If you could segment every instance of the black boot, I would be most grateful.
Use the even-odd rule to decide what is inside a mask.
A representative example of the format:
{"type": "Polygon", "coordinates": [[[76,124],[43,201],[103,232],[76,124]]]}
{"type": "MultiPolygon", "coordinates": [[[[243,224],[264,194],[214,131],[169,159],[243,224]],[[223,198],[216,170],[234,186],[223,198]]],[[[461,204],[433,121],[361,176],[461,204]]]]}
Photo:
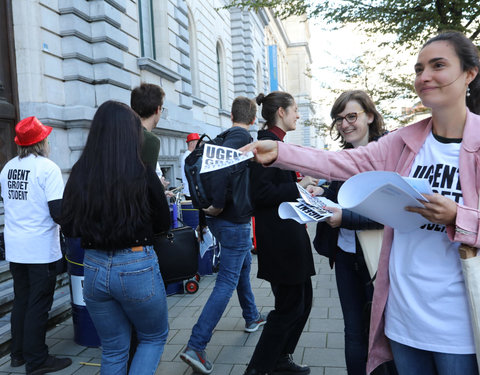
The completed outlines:
{"type": "Polygon", "coordinates": [[[299,365],[294,362],[291,353],[283,356],[279,359],[275,368],[272,375],[305,375],[310,374],[310,368],[305,365],[299,365]]]}
{"type": "Polygon", "coordinates": [[[268,374],[264,372],[260,372],[257,370],[253,368],[247,368],[244,373],[243,375],[268,375],[268,374]]]}

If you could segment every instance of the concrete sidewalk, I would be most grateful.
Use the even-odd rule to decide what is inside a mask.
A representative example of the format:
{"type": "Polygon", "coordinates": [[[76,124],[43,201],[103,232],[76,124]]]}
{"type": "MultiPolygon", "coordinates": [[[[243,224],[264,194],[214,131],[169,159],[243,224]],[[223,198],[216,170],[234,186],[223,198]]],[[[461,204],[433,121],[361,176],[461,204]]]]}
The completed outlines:
{"type": "MultiPolygon", "coordinates": [[[[343,321],[333,272],[329,268],[327,259],[319,256],[314,252],[317,275],[312,278],[314,293],[313,307],[307,324],[294,354],[295,361],[311,366],[311,375],[335,375],[346,374],[344,356],[343,321]]],[[[207,348],[207,355],[214,364],[213,375],[242,375],[244,371],[260,335],[260,331],[248,334],[244,332],[244,322],[236,295],[234,295],[217,327],[207,348]]],[[[215,275],[201,278],[199,291],[194,295],[179,294],[168,297],[170,332],[161,362],[155,374],[168,375],[189,375],[194,373],[190,367],[179,359],[179,355],[186,345],[193,327],[210,293],[215,281],[215,275]]],[[[82,375],[99,374],[100,367],[79,364],[82,362],[100,364],[101,350],[98,348],[88,348],[75,344],[73,340],[73,325],[71,318],[46,333],[51,355],[69,356],[73,361],[72,366],[54,374],[63,375],[82,375]]],[[[254,255],[251,276],[252,284],[258,308],[262,312],[267,313],[273,308],[273,298],[269,283],[256,278],[257,268],[257,259],[254,255]]],[[[15,369],[10,367],[10,357],[6,356],[0,359],[0,374],[25,374],[23,366],[15,369]]],[[[315,225],[309,225],[309,231],[313,240],[315,225]]]]}

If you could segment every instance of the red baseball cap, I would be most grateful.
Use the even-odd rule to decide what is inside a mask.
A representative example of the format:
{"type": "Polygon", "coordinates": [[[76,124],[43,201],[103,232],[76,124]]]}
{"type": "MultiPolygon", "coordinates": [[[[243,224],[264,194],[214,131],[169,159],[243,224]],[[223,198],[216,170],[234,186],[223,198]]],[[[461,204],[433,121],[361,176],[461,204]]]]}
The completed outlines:
{"type": "Polygon", "coordinates": [[[198,133],[190,133],[187,137],[186,143],[187,141],[187,143],[191,141],[198,140],[200,139],[200,137],[198,133]]]}
{"type": "Polygon", "coordinates": [[[24,146],[29,146],[37,143],[41,141],[46,138],[50,134],[53,129],[52,127],[44,125],[34,116],[23,119],[15,126],[16,135],[14,140],[17,145],[24,146]]]}

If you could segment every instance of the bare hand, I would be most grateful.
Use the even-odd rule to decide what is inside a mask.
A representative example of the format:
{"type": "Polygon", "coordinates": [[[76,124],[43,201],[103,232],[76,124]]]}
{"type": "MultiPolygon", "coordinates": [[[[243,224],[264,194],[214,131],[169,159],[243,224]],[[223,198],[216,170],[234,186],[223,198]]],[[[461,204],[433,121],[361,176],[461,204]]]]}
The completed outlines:
{"type": "Polygon", "coordinates": [[[322,187],[318,186],[308,185],[306,189],[312,196],[320,196],[324,194],[324,190],[322,187]]]}
{"type": "Polygon", "coordinates": [[[165,194],[167,198],[171,198],[175,197],[175,195],[172,191],[168,190],[165,190],[165,194]]]}
{"type": "Polygon", "coordinates": [[[261,164],[267,165],[273,163],[277,159],[278,155],[278,146],[276,141],[268,140],[263,140],[261,141],[257,141],[249,144],[239,149],[243,153],[251,151],[254,153],[254,157],[257,162],[261,164]]]}
{"type": "Polygon", "coordinates": [[[164,188],[165,188],[169,187],[167,186],[170,185],[170,181],[166,180],[164,176],[162,176],[161,179],[160,178],[162,185],[163,183],[164,188]]]}
{"type": "Polygon", "coordinates": [[[223,208],[217,208],[212,205],[207,208],[204,208],[203,210],[205,213],[206,214],[210,216],[218,216],[223,210],[223,208]]]}
{"type": "Polygon", "coordinates": [[[328,206],[324,208],[329,211],[333,212],[333,215],[324,220],[333,228],[341,227],[340,226],[342,222],[342,209],[337,207],[328,207],[328,206]]]}
{"type": "Polygon", "coordinates": [[[405,209],[410,212],[415,212],[420,214],[428,220],[433,223],[447,225],[451,224],[455,224],[456,217],[457,211],[457,206],[456,202],[437,193],[431,195],[423,194],[430,202],[420,201],[426,207],[406,207],[405,209]]]}
{"type": "Polygon", "coordinates": [[[197,237],[199,242],[203,242],[204,240],[203,236],[206,228],[206,226],[203,226],[199,224],[196,229],[197,237]]]}
{"type": "Polygon", "coordinates": [[[298,183],[304,188],[306,188],[311,185],[315,186],[317,185],[319,180],[310,176],[306,176],[298,183]]]}

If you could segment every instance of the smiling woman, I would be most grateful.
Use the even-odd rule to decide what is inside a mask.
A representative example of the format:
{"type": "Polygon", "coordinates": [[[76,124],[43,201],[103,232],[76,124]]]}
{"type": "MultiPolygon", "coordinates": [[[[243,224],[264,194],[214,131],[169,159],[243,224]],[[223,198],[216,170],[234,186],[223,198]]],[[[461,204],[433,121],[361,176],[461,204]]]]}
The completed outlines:
{"type": "MultiPolygon", "coordinates": [[[[306,148],[268,141],[258,142],[241,150],[254,152],[258,161],[273,167],[298,170],[302,173],[328,179],[344,180],[358,173],[373,170],[395,171],[403,176],[415,177],[415,171],[433,167],[435,171],[455,170],[453,189],[457,186],[462,190],[438,190],[432,183],[432,179],[425,178],[435,193],[426,196],[429,202],[422,208],[405,208],[423,216],[438,226],[425,225],[410,232],[402,232],[385,227],[372,307],[367,374],[393,356],[399,375],[477,375],[478,369],[466,290],[458,250],[461,243],[480,248],[480,212],[478,208],[480,181],[471,176],[480,176],[480,78],[478,74],[480,65],[478,48],[467,37],[457,32],[444,32],[430,39],[422,48],[417,56],[415,88],[423,104],[431,108],[432,117],[387,134],[376,142],[370,142],[366,146],[334,152],[306,148]],[[435,230],[440,227],[446,230],[435,230]]],[[[357,112],[362,108],[353,108],[345,112],[343,107],[334,115],[346,116],[350,111],[357,112]]],[[[346,137],[349,129],[342,119],[346,137]]]]}

